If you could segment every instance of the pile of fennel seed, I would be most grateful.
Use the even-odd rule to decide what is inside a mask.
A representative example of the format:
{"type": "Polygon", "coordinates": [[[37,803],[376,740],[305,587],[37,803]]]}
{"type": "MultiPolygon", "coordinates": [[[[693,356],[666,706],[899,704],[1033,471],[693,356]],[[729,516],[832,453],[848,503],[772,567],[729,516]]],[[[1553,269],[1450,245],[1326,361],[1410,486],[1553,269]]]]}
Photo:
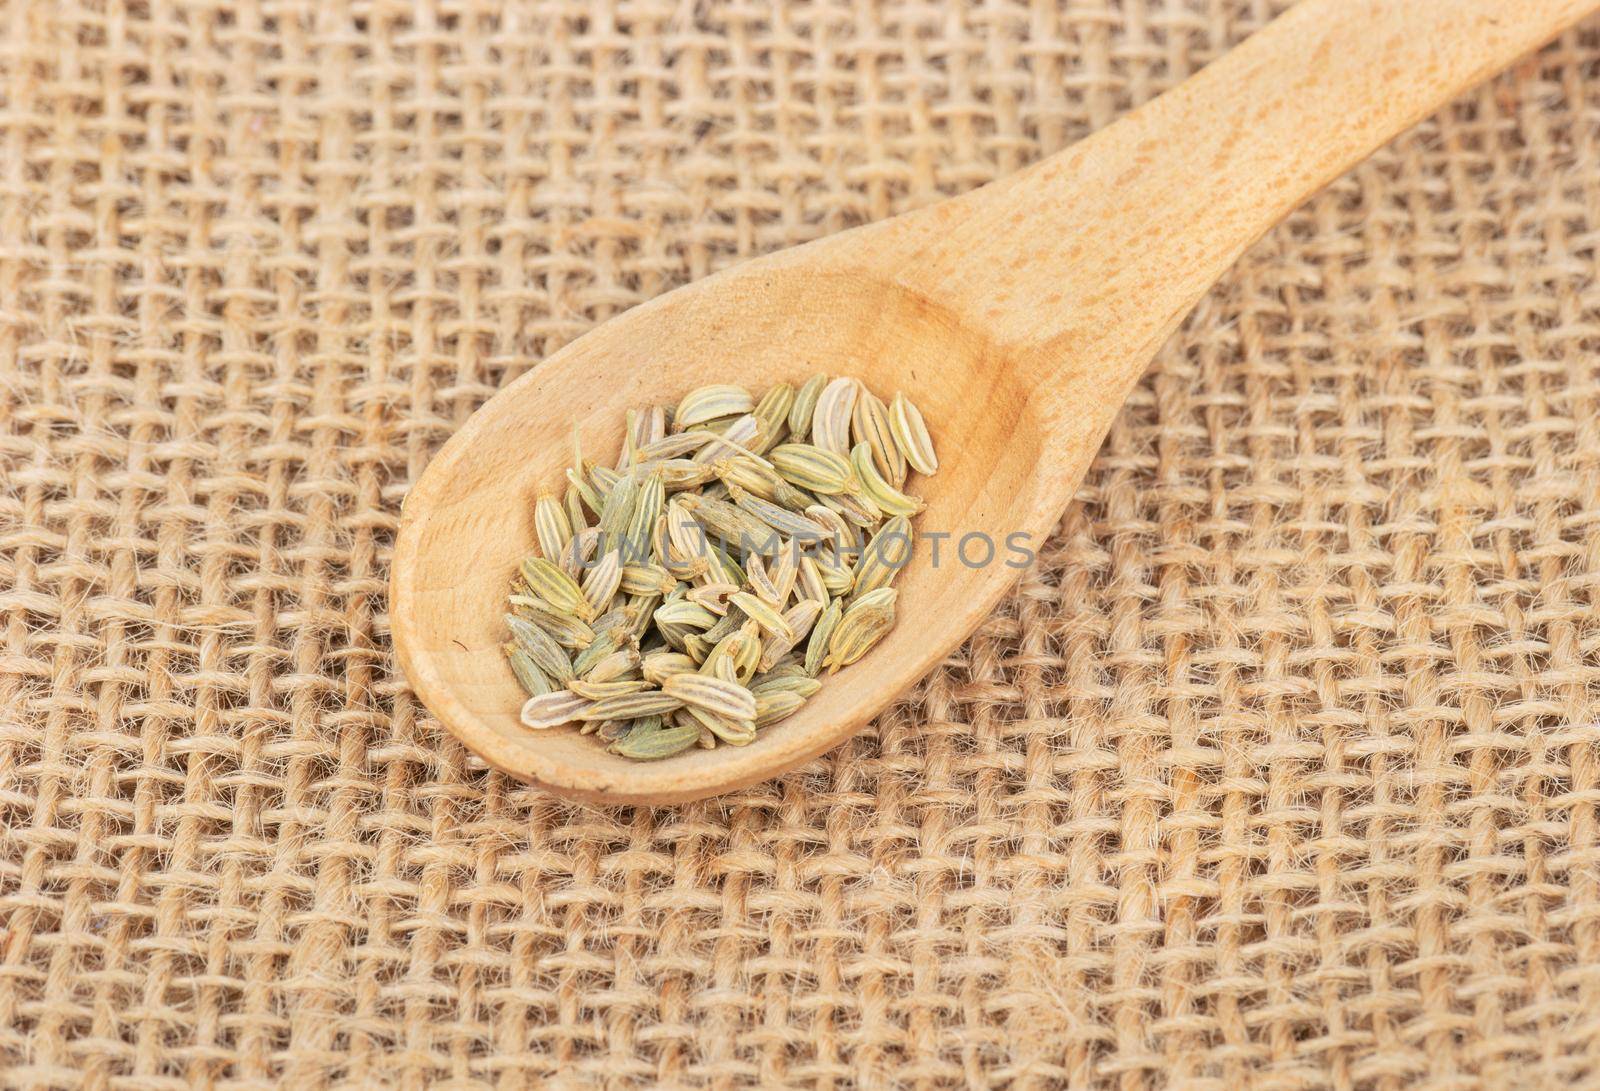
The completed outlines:
{"type": "Polygon", "coordinates": [[[935,474],[938,462],[921,413],[903,393],[886,404],[854,379],[816,375],[799,388],[783,382],[756,399],[737,386],[713,385],[692,390],[672,409],[659,406],[628,412],[622,453],[613,468],[586,461],[576,443],[564,493],[542,492],[534,504],[538,553],[523,561],[509,597],[507,654],[511,669],[530,696],[520,713],[523,724],[538,730],[576,721],[623,757],[640,760],[663,759],[696,746],[749,744],[760,730],[794,713],[824,685],[818,676],[857,661],[895,624],[897,592],[892,583],[913,554],[911,519],[924,505],[905,490],[909,473],[935,474]]]}

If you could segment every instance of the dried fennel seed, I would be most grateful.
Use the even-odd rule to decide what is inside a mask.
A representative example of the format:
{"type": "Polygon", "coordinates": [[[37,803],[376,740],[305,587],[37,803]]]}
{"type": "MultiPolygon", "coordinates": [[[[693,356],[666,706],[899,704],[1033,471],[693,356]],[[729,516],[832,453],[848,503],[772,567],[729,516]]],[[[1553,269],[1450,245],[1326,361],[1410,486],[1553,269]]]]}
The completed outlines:
{"type": "Polygon", "coordinates": [[[824,685],[817,676],[852,664],[870,651],[894,625],[897,595],[892,583],[913,554],[912,520],[924,504],[907,490],[908,475],[935,473],[938,461],[922,414],[902,392],[886,403],[853,379],[818,375],[799,385],[780,383],[758,397],[736,386],[718,384],[689,391],[676,406],[629,410],[621,451],[613,466],[586,459],[574,436],[574,461],[561,480],[534,498],[535,553],[523,562],[508,599],[506,658],[529,697],[520,716],[529,729],[575,723],[623,757],[643,761],[667,758],[697,747],[747,744],[768,726],[793,714],[824,685]]]}

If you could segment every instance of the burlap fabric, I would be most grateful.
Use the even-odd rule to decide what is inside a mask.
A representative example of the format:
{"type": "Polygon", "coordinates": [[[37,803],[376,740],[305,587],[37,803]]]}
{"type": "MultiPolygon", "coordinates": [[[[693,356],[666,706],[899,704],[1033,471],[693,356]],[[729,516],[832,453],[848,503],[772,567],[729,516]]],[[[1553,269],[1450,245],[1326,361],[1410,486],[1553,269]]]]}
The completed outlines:
{"type": "Polygon", "coordinates": [[[1522,1088],[1600,1084],[1600,313],[1600,26],[1595,23],[1403,138],[1256,247],[1158,357],[1041,562],[970,643],[864,735],[800,773],[715,802],[659,810],[570,807],[484,770],[419,707],[390,662],[385,566],[401,497],[442,441],[497,388],[606,316],[722,266],[976,186],[1070,142],[1206,63],[1282,6],[1253,0],[1061,0],[356,4],[309,0],[77,5],[11,2],[0,39],[0,1064],[14,1087],[531,1086],[1522,1088]]]}

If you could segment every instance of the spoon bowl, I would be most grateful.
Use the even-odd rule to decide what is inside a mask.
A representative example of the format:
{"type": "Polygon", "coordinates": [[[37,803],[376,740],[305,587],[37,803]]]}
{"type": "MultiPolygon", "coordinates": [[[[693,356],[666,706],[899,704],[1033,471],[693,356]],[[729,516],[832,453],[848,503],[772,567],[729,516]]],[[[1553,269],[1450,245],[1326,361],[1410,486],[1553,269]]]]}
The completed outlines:
{"type": "Polygon", "coordinates": [[[741,265],[632,309],[570,344],[486,403],[445,446],[407,496],[392,563],[390,625],[399,661],[418,696],[449,729],[496,768],[567,796],[608,803],[672,803],[716,794],[784,772],[836,745],[894,699],[965,638],[1014,582],[1026,550],[1037,548],[1071,497],[1130,387],[1185,314],[1241,252],[1300,202],[1400,131],[1597,8],[1600,0],[1304,0],[1225,57],[1094,136],[1026,170],[961,197],[741,265]],[[940,473],[911,483],[928,505],[913,525],[921,542],[899,579],[898,624],[865,658],[838,673],[794,716],[763,730],[755,741],[643,764],[613,755],[571,726],[536,732],[520,725],[521,691],[500,652],[509,580],[535,540],[531,507],[538,490],[561,487],[574,423],[587,455],[609,461],[620,449],[626,409],[675,402],[695,386],[726,381],[755,390],[821,373],[855,377],[883,398],[903,390],[920,406],[940,453],[940,473]]]}
{"type": "Polygon", "coordinates": [[[1034,473],[1044,436],[1028,396],[996,346],[938,306],[900,287],[856,272],[823,273],[789,259],[741,266],[620,316],[566,347],[492,399],[445,447],[406,502],[407,527],[394,566],[395,630],[403,669],[436,714],[494,767],[567,795],[594,800],[672,802],[730,790],[793,767],[838,744],[930,668],[949,648],[929,632],[967,633],[1016,579],[1023,555],[1007,546],[1008,533],[1031,533],[1032,542],[1056,515],[1054,489],[1042,489],[1034,473]],[[532,733],[517,718],[525,697],[500,652],[507,588],[534,538],[530,497],[563,481],[574,420],[585,452],[608,462],[621,447],[625,410],[649,404],[674,404],[687,388],[720,381],[756,385],[803,381],[818,371],[856,377],[878,393],[912,392],[944,454],[939,474],[914,483],[929,507],[915,522],[926,542],[896,581],[901,590],[899,622],[865,660],[839,672],[796,714],[743,747],[723,746],[646,764],[619,757],[571,727],[532,733]],[[734,322],[714,302],[726,291],[748,300],[734,322]]]}

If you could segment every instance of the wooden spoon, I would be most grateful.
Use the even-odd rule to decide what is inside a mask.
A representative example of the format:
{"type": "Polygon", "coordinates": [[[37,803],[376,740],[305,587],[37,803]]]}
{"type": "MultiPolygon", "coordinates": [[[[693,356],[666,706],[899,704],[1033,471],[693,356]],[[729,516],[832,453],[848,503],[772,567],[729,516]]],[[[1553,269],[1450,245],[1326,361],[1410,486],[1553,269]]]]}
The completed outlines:
{"type": "Polygon", "coordinates": [[[782,773],[839,744],[956,647],[989,613],[1019,574],[1005,539],[1019,533],[1035,549],[1058,522],[1131,386],[1192,306],[1243,251],[1304,199],[1412,124],[1600,7],[1600,0],[1305,0],[1231,52],[1173,90],[1056,156],[962,197],[743,264],[637,307],[571,343],[488,402],[449,440],[407,497],[392,566],[391,625],[398,658],[416,693],[452,732],[495,767],[564,795],[598,802],[671,803],[717,794],[782,773]],[[533,542],[532,500],[538,488],[559,486],[575,421],[587,453],[618,452],[625,409],[675,401],[691,387],[719,381],[759,388],[819,372],[855,376],[886,399],[903,389],[921,406],[942,458],[938,476],[916,482],[929,504],[916,529],[947,534],[936,565],[926,542],[899,581],[899,624],[860,662],[834,676],[803,709],[744,747],[721,746],[650,764],[623,760],[571,728],[531,732],[517,720],[524,697],[499,652],[508,581],[533,542]]]}

